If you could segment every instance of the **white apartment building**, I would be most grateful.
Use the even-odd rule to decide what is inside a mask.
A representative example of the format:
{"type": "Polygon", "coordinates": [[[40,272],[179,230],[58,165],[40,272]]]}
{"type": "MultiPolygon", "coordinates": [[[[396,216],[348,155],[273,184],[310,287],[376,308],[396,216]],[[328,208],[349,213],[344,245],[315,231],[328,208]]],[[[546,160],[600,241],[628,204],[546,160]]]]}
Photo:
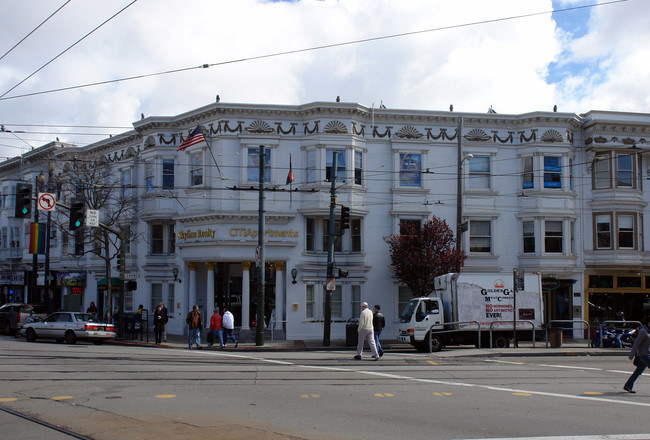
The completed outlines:
{"type": "MultiPolygon", "coordinates": [[[[174,117],[149,117],[133,123],[133,130],[80,148],[55,142],[0,164],[2,192],[0,208],[0,294],[4,301],[19,299],[37,302],[45,300],[43,254],[37,257],[37,278],[33,277],[34,257],[28,252],[30,219],[14,218],[15,191],[18,181],[36,184],[39,173],[55,181],[59,174],[72,175],[76,161],[101,159],[121,188],[121,195],[135,202],[134,214],[120,219],[120,224],[140,236],[127,244],[126,272],[138,283],[125,294],[125,310],[132,313],[140,304],[149,309],[162,300],[170,311],[169,333],[184,334],[186,315],[194,303],[209,317],[214,306],[229,306],[243,334],[251,329],[256,312],[260,145],[265,146],[265,314],[276,336],[294,340],[323,338],[331,171],[335,165],[337,203],[351,208],[351,227],[335,244],[335,265],[349,271],[349,277],[337,279],[332,298],[332,339],[344,338],[346,320],[358,315],[360,301],[381,305],[387,321],[386,338],[397,333],[399,313],[412,294],[392,275],[386,235],[400,232],[400,222],[422,222],[434,216],[444,219],[455,232],[457,224],[468,222],[461,243],[468,256],[463,272],[511,274],[515,267],[542,274],[546,320],[576,320],[574,337],[584,337],[582,320],[594,324],[624,311],[626,319],[640,319],[649,305],[650,279],[643,231],[648,199],[642,184],[650,164],[644,156],[650,114],[591,112],[582,115],[548,112],[508,115],[370,108],[354,103],[316,102],[297,106],[240,104],[218,102],[174,117]],[[199,124],[207,140],[179,152],[178,147],[199,124]],[[290,162],[295,180],[287,185],[290,162]],[[462,207],[462,219],[457,218],[458,201],[462,207]]],[[[91,253],[82,256],[69,230],[53,227],[50,231],[49,266],[55,280],[52,307],[86,309],[92,300],[106,310],[106,271],[101,259],[91,253]]],[[[62,186],[56,199],[69,203],[72,190],[62,186]]]]}

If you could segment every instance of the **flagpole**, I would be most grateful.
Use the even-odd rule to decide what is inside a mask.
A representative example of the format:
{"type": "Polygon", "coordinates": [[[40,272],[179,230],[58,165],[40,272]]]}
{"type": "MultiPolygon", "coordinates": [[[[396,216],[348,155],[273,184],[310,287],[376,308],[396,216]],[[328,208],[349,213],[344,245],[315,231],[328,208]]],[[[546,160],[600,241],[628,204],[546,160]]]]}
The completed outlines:
{"type": "Polygon", "coordinates": [[[220,168],[212,151],[211,146],[207,139],[207,138],[204,137],[205,141],[208,146],[208,150],[210,151],[210,154],[213,159],[213,161],[215,164],[222,180],[224,179],[224,177],[220,168]]]}

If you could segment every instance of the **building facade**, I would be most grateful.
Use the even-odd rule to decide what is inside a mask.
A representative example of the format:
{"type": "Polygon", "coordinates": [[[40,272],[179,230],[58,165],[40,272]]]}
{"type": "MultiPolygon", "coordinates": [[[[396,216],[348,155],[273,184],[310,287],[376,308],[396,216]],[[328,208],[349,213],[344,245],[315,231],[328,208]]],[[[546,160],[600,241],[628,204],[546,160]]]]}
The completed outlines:
{"type": "MultiPolygon", "coordinates": [[[[251,331],[260,306],[275,337],[294,339],[322,339],[332,172],[336,170],[336,203],[350,208],[350,229],[335,241],[335,265],[349,271],[348,278],[338,278],[332,296],[331,338],[344,338],[346,320],[359,314],[359,302],[380,303],[388,324],[383,334],[396,334],[401,310],[412,294],[393,277],[385,236],[399,232],[401,222],[422,222],[434,216],[445,219],[452,229],[461,224],[463,248],[469,256],[462,271],[472,273],[500,273],[510,277],[515,268],[542,274],[546,320],[575,320],[574,336],[584,337],[582,321],[593,324],[625,314],[625,319],[640,320],[649,306],[650,278],[643,231],[648,199],[642,188],[649,164],[644,155],[650,115],[608,112],[569,113],[537,112],[518,115],[480,114],[369,108],[358,104],[319,102],[295,106],[216,103],[176,116],[146,118],[133,124],[133,130],[80,148],[56,142],[0,164],[1,198],[0,245],[3,300],[51,301],[53,308],[85,309],[92,301],[111,311],[106,288],[118,269],[108,278],[105,262],[94,253],[81,254],[82,237],[66,229],[67,210],[52,212],[49,255],[33,257],[28,248],[30,220],[14,217],[16,184],[24,181],[56,194],[57,201],[68,204],[74,196],[74,178],[61,185],[59,176],[75,176],[80,161],[91,161],[110,171],[120,201],[129,200],[132,208],[116,220],[116,227],[130,230],[124,265],[131,282],[125,296],[125,310],[132,313],[140,303],[150,309],[163,300],[170,311],[169,333],[184,334],[186,315],[194,303],[209,317],[214,306],[229,306],[243,335],[251,331]],[[259,234],[264,234],[265,302],[257,305],[258,270],[256,266],[259,234]],[[264,145],[265,229],[259,232],[260,145],[264,145]],[[179,152],[179,147],[198,124],[207,139],[179,152]],[[45,287],[45,265],[53,276],[45,287]],[[295,179],[288,184],[290,169],[295,179]]],[[[110,215],[112,204],[100,208],[100,221],[110,215]]],[[[86,227],[86,241],[94,228],[86,227]]]]}

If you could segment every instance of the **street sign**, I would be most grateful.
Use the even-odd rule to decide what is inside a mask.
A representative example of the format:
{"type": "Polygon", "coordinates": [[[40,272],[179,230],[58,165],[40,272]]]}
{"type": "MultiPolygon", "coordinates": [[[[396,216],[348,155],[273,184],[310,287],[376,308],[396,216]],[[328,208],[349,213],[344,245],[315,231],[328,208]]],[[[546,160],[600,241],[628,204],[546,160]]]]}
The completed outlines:
{"type": "Polygon", "coordinates": [[[99,227],[99,210],[90,210],[90,209],[86,211],[86,226],[97,227],[99,227]]]}
{"type": "Polygon", "coordinates": [[[132,272],[130,273],[125,273],[124,275],[124,279],[127,280],[133,280],[141,278],[143,276],[139,273],[132,272]]]}
{"type": "Polygon", "coordinates": [[[50,193],[39,193],[38,197],[38,201],[37,205],[39,210],[48,211],[53,211],[56,206],[56,202],[55,195],[50,193]]]}

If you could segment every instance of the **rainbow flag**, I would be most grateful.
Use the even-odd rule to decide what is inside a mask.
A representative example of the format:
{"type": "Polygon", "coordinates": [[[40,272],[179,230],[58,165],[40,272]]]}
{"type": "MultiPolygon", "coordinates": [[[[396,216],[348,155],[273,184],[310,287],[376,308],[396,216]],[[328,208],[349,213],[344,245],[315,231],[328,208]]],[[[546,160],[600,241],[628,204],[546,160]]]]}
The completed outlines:
{"type": "Polygon", "coordinates": [[[47,226],[46,223],[42,223],[30,222],[30,239],[29,252],[32,254],[45,254],[45,247],[47,226]]]}

